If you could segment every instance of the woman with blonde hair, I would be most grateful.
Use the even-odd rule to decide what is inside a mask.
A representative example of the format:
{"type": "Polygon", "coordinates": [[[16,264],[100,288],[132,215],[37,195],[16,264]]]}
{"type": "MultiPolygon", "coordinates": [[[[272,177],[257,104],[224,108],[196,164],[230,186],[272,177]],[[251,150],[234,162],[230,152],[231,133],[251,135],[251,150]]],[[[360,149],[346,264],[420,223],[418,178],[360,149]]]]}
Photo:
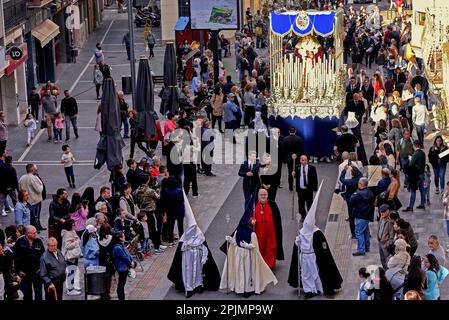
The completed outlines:
{"type": "Polygon", "coordinates": [[[391,124],[391,128],[388,134],[388,141],[389,139],[392,143],[393,141],[394,149],[395,150],[397,150],[397,145],[402,137],[402,132],[401,123],[399,119],[392,119],[391,124]]]}

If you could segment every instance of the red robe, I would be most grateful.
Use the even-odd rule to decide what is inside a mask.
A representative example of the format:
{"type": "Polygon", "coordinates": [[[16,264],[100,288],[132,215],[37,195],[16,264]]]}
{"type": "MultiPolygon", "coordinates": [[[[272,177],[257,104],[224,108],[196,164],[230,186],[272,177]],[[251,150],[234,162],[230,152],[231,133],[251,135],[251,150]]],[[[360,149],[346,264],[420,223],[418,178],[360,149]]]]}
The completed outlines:
{"type": "Polygon", "coordinates": [[[262,205],[259,203],[256,204],[254,216],[251,219],[251,223],[254,218],[256,220],[255,227],[255,231],[257,236],[259,247],[260,252],[265,261],[270,268],[275,268],[277,253],[276,232],[272,211],[268,203],[264,205],[262,211],[262,205]]]}

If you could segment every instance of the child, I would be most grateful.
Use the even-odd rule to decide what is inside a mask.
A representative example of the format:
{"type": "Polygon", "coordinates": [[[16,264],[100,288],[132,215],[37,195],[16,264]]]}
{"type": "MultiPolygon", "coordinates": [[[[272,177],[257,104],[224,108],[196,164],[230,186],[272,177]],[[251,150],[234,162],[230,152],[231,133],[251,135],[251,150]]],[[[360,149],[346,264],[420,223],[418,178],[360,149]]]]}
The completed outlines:
{"type": "Polygon", "coordinates": [[[35,131],[37,128],[37,126],[36,121],[31,113],[28,113],[24,122],[24,127],[27,128],[27,133],[28,137],[27,142],[27,147],[31,145],[32,140],[33,140],[35,135],[35,131]]]}
{"type": "Polygon", "coordinates": [[[147,222],[148,218],[145,212],[140,212],[137,214],[137,218],[140,224],[139,233],[138,231],[141,240],[141,244],[142,252],[144,253],[144,257],[149,257],[151,256],[150,247],[150,230],[147,222]]]}
{"type": "Polygon", "coordinates": [[[431,177],[431,173],[430,168],[428,164],[425,165],[424,179],[423,186],[426,196],[427,205],[430,205],[430,193],[431,177]]]}
{"type": "Polygon", "coordinates": [[[135,235],[135,234],[131,226],[131,221],[127,219],[126,218],[126,211],[121,208],[117,208],[117,217],[114,222],[114,233],[123,232],[127,241],[131,241],[135,235]]]}
{"type": "Polygon", "coordinates": [[[55,139],[55,143],[62,143],[62,131],[64,127],[64,117],[62,113],[58,113],[55,120],[55,126],[54,131],[55,139]]]}
{"type": "Polygon", "coordinates": [[[357,300],[371,300],[369,296],[368,291],[371,287],[371,282],[370,275],[367,271],[366,268],[363,267],[359,269],[359,276],[361,280],[361,282],[359,286],[359,290],[357,300]]]}
{"type": "Polygon", "coordinates": [[[75,182],[74,175],[73,164],[76,160],[73,155],[69,146],[70,145],[63,145],[62,148],[63,154],[61,158],[61,162],[64,166],[64,168],[69,185],[71,188],[75,188],[75,182]]]}

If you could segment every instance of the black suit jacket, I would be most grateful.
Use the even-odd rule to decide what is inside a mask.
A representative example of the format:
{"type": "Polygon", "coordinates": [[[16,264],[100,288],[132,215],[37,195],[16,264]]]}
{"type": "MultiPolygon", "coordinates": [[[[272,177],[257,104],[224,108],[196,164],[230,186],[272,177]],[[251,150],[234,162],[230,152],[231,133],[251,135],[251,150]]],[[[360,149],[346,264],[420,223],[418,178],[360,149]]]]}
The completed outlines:
{"type": "MultiPolygon", "coordinates": [[[[309,164],[308,166],[307,179],[307,189],[314,191],[318,191],[318,179],[316,169],[314,166],[309,164]]],[[[300,181],[302,166],[298,165],[295,170],[296,174],[295,178],[296,180],[296,191],[300,192],[300,181]]]]}
{"type": "Polygon", "coordinates": [[[284,154],[285,156],[284,161],[287,162],[292,161],[291,154],[296,153],[298,160],[301,155],[303,155],[303,144],[302,140],[299,136],[295,135],[290,135],[286,137],[285,136],[283,143],[284,154]]]}
{"type": "Polygon", "coordinates": [[[243,177],[243,189],[246,191],[253,190],[258,188],[261,186],[260,175],[259,177],[260,167],[260,163],[257,159],[255,164],[254,162],[252,169],[250,170],[249,166],[248,161],[244,161],[244,162],[241,166],[239,172],[239,176],[243,177]],[[245,175],[247,173],[251,171],[254,175],[250,177],[245,175]]]}

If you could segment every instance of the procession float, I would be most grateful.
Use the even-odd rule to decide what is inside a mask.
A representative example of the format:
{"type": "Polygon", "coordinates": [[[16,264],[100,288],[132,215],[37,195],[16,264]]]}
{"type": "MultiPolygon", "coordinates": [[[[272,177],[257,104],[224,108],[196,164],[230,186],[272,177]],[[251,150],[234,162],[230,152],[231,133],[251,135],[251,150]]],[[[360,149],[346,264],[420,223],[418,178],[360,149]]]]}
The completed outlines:
{"type": "Polygon", "coordinates": [[[280,128],[283,135],[288,135],[288,129],[293,125],[304,141],[304,151],[311,156],[318,157],[330,156],[337,134],[332,130],[338,126],[339,117],[345,103],[345,82],[346,66],[343,62],[344,13],[341,9],[336,11],[301,11],[271,12],[270,19],[270,40],[271,97],[269,105],[270,126],[280,128]]]}

